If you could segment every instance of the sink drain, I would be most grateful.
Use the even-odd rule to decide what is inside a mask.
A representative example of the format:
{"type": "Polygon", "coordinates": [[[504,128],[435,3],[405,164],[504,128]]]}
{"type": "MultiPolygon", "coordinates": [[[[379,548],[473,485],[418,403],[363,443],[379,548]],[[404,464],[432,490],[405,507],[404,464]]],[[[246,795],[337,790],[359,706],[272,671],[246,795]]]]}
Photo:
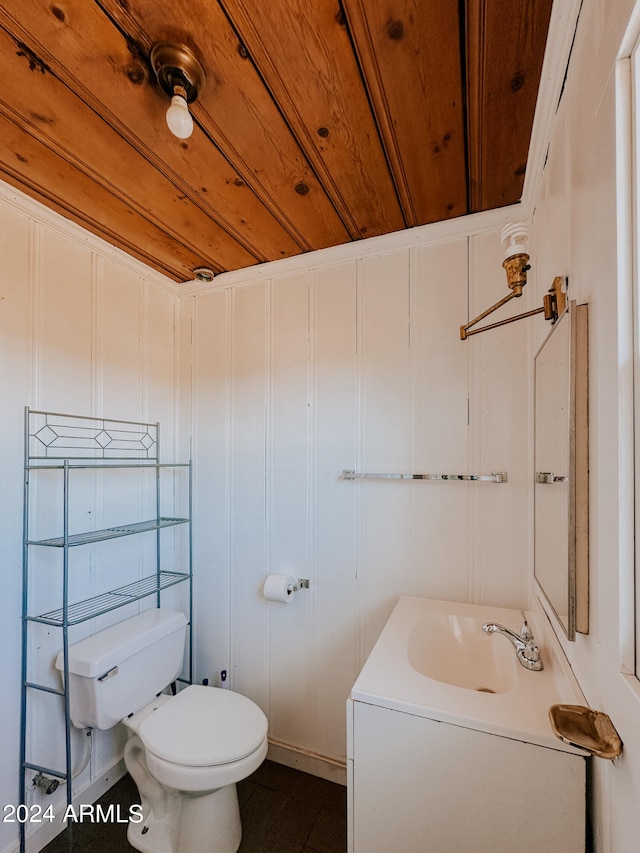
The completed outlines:
{"type": "Polygon", "coordinates": [[[476,692],[480,692],[494,694],[497,692],[490,688],[484,687],[477,687],[479,688],[475,688],[476,692]]]}

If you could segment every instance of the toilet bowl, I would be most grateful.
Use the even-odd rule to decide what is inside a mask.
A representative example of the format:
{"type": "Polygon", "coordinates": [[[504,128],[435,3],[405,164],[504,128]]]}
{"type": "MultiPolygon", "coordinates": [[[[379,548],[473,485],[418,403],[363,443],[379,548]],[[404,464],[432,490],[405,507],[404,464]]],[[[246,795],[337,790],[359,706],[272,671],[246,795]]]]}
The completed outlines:
{"type": "MultiPolygon", "coordinates": [[[[143,853],[235,853],[240,845],[241,829],[236,783],[258,769],[267,754],[267,720],[261,709],[247,697],[226,689],[189,685],[175,695],[166,695],[161,691],[174,682],[182,666],[187,621],[183,613],[152,608],[68,647],[69,713],[74,726],[109,729],[121,722],[130,730],[124,754],[126,767],[139,789],[142,819],[128,822],[128,842],[143,853]]],[[[59,670],[64,670],[62,651],[55,662],[59,670]]]]}
{"type": "Polygon", "coordinates": [[[131,732],[125,750],[125,763],[140,792],[143,819],[128,826],[128,841],[136,849],[148,853],[234,853],[240,845],[241,829],[236,783],[259,768],[267,753],[267,721],[261,709],[246,697],[228,690],[191,685],[173,697],[163,695],[123,721],[131,732]]]}

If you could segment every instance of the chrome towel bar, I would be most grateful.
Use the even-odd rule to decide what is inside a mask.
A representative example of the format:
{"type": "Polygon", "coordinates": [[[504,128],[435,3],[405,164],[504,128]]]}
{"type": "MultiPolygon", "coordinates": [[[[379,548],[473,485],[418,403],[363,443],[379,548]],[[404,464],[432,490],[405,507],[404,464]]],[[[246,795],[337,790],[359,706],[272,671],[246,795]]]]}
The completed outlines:
{"type": "Polygon", "coordinates": [[[342,471],[342,479],[346,480],[367,479],[421,480],[469,481],[483,481],[497,483],[506,483],[508,480],[507,472],[495,472],[485,475],[459,474],[436,474],[410,473],[406,474],[398,473],[362,473],[347,469],[342,471]]]}

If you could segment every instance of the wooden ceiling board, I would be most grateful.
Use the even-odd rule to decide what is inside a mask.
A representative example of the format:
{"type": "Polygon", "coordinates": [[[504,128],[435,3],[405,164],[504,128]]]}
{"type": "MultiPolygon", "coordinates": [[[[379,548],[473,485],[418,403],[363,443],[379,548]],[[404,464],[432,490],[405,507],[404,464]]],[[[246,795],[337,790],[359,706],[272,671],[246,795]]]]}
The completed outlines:
{"type": "Polygon", "coordinates": [[[2,161],[0,165],[0,176],[10,184],[24,191],[47,206],[176,281],[185,281],[192,277],[191,271],[198,262],[198,257],[176,243],[172,236],[154,226],[144,217],[140,216],[106,189],[76,169],[63,157],[56,154],[8,117],[0,103],[0,139],[2,143],[2,161]]]}
{"type": "MultiPolygon", "coordinates": [[[[197,127],[189,140],[177,140],[168,130],[164,118],[168,101],[155,82],[150,83],[151,70],[95,3],[84,0],[57,0],[44,15],[39,0],[6,0],[0,8],[0,25],[13,32],[50,73],[54,74],[146,157],[162,173],[259,261],[290,256],[300,252],[300,248],[218,150],[197,127]]],[[[221,269],[236,268],[222,258],[216,263],[221,269]]],[[[148,197],[147,204],[152,207],[156,200],[148,197]]]]}
{"type": "MultiPolygon", "coordinates": [[[[35,70],[30,73],[22,73],[28,57],[21,55],[12,38],[0,27],[0,75],[6,80],[21,78],[20,90],[15,87],[4,87],[0,92],[0,99],[7,114],[41,142],[121,200],[125,205],[147,219],[177,242],[185,246],[200,265],[210,266],[216,271],[222,270],[216,261],[221,256],[236,267],[254,264],[256,259],[208,217],[105,122],[97,116],[52,74],[35,70]],[[153,205],[149,207],[149,199],[154,199],[153,205]]],[[[67,192],[73,188],[65,186],[62,191],[67,192]]]]}
{"type": "Polygon", "coordinates": [[[0,173],[12,184],[178,281],[190,280],[198,265],[222,272],[518,201],[521,193],[552,0],[272,0],[260,3],[242,0],[4,0],[0,8],[0,70],[6,83],[1,95],[0,173]],[[199,56],[208,77],[200,98],[191,107],[196,127],[188,140],[175,139],[165,124],[168,99],[156,81],[148,59],[152,44],[164,39],[184,42],[199,56]]]}
{"type": "Polygon", "coordinates": [[[238,172],[304,250],[318,249],[348,241],[347,231],[288,127],[220,6],[207,0],[128,0],[126,8],[117,0],[98,0],[106,13],[148,53],[155,42],[186,43],[200,59],[206,74],[206,86],[191,109],[194,118],[238,172]],[[198,20],[197,32],[194,37],[184,29],[184,21],[198,20]]]}
{"type": "Polygon", "coordinates": [[[222,0],[222,4],[270,92],[278,104],[289,126],[303,148],[353,238],[373,236],[402,229],[405,225],[397,196],[341,10],[337,0],[272,0],[268,3],[253,3],[248,0],[222,0]]]}
{"type": "Polygon", "coordinates": [[[497,208],[517,201],[521,198],[534,114],[553,0],[466,0],[467,81],[468,97],[470,184],[470,212],[497,208]]]}
{"type": "Polygon", "coordinates": [[[345,0],[344,8],[373,105],[408,225],[419,225],[465,214],[468,210],[465,153],[465,124],[458,5],[448,0],[345,0]]]}

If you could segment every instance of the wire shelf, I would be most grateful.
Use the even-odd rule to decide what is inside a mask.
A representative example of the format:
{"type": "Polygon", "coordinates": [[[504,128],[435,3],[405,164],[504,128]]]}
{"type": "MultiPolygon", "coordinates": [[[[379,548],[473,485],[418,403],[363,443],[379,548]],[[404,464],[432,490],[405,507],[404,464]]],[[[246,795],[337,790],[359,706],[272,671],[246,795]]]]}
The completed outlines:
{"type": "Polygon", "coordinates": [[[188,523],[189,518],[177,518],[163,517],[161,518],[76,534],[69,535],[66,544],[63,536],[37,540],[28,540],[28,545],[33,545],[62,548],[66,545],[69,547],[93,543],[146,532],[188,523]]]}
{"type": "Polygon", "coordinates": [[[189,468],[189,463],[161,463],[153,461],[141,460],[128,461],[117,458],[89,460],[85,457],[65,457],[63,462],[56,458],[52,460],[48,457],[35,457],[30,457],[32,464],[25,465],[25,470],[64,470],[67,466],[69,469],[104,470],[130,469],[143,470],[147,469],[153,470],[185,468],[189,468]]]}
{"type": "MultiPolygon", "coordinates": [[[[160,424],[40,411],[25,407],[24,446],[22,598],[22,678],[20,732],[20,778],[21,802],[30,802],[34,771],[65,780],[67,806],[77,797],[73,773],[68,660],[69,628],[154,595],[156,607],[162,607],[161,592],[187,581],[186,595],[179,595],[190,624],[193,607],[193,462],[160,462],[160,424]],[[70,583],[70,548],[155,531],[155,535],[146,539],[140,556],[143,569],[120,576],[116,583],[130,582],[76,602],[70,583]],[[33,691],[42,691],[63,697],[65,772],[26,760],[31,747],[30,715],[33,691]],[[54,563],[61,564],[61,590],[37,605],[28,590],[38,582],[37,571],[45,564],[41,559],[31,566],[30,554],[34,545],[58,549],[54,563]],[[52,654],[41,634],[56,636],[54,630],[34,631],[37,624],[62,629],[63,670],[61,690],[29,680],[29,669],[40,665],[52,654]],[[72,528],[91,523],[79,520],[77,500],[96,502],[96,529],[71,533],[72,528]],[[114,521],[111,509],[105,512],[105,506],[125,506],[128,502],[132,518],[148,519],[104,527],[114,521]],[[50,512],[46,510],[54,488],[59,498],[50,512]],[[161,528],[176,527],[176,537],[160,535],[161,528]],[[133,486],[125,503],[111,503],[133,486]],[[179,543],[184,563],[173,565],[179,543]],[[63,534],[39,539],[42,533],[63,534]],[[42,486],[31,493],[31,482],[42,486]],[[29,529],[33,520],[37,525],[30,534],[29,529]],[[41,606],[53,608],[39,613],[41,606]],[[159,569],[166,564],[171,571],[159,569]],[[116,476],[119,468],[124,476],[116,476]]],[[[185,684],[193,682],[193,633],[188,631],[185,684]]],[[[26,853],[25,822],[20,823],[20,852],[26,853]]],[[[104,591],[109,581],[103,577],[98,588],[104,591]]],[[[76,590],[75,597],[88,594],[76,590]]]]}
{"type": "Polygon", "coordinates": [[[163,572],[154,575],[115,589],[105,593],[68,606],[66,623],[64,617],[64,609],[60,608],[42,614],[38,616],[26,617],[31,621],[38,622],[59,627],[65,625],[75,625],[141,599],[189,579],[189,573],[163,572]]]}

